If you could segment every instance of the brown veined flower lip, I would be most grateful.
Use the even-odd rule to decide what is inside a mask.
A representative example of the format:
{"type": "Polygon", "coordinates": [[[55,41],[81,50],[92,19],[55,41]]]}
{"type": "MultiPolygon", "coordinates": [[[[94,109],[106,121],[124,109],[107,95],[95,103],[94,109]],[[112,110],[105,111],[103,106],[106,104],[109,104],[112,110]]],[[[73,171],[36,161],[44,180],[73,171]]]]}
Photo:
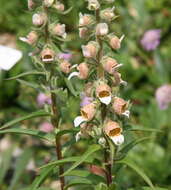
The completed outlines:
{"type": "Polygon", "coordinates": [[[110,137],[113,137],[121,134],[122,133],[122,129],[117,122],[113,121],[108,121],[105,126],[104,129],[105,133],[110,137]]]}

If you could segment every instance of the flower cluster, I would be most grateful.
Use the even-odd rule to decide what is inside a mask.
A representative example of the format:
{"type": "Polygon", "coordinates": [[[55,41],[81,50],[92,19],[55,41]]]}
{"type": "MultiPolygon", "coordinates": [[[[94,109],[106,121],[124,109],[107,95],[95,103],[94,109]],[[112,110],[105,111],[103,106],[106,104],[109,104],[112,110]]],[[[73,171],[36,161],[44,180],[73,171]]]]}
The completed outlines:
{"type": "Polygon", "coordinates": [[[111,139],[115,145],[121,145],[124,141],[123,131],[122,124],[122,118],[125,117],[129,118],[130,111],[129,110],[129,102],[120,97],[118,91],[120,85],[126,84],[126,82],[122,80],[121,75],[119,69],[122,65],[112,56],[105,49],[103,44],[107,42],[108,47],[113,51],[120,49],[122,40],[123,40],[124,36],[118,37],[114,32],[110,32],[110,25],[113,20],[117,17],[114,12],[115,7],[110,7],[106,8],[106,4],[110,5],[114,1],[108,0],[104,2],[96,0],[88,0],[88,11],[94,11],[96,15],[79,13],[79,36],[84,39],[88,39],[85,45],[82,45],[82,53],[85,61],[81,63],[75,67],[77,71],[71,72],[68,78],[70,80],[74,75],[81,79],[84,79],[86,83],[85,86],[82,98],[80,113],[80,116],[76,117],[74,121],[74,126],[76,127],[80,126],[80,132],[76,136],[76,140],[80,140],[80,137],[84,136],[85,130],[81,130],[84,128],[88,129],[89,135],[97,138],[97,140],[100,144],[102,139],[111,139]],[[103,10],[103,6],[105,7],[103,10]]]}

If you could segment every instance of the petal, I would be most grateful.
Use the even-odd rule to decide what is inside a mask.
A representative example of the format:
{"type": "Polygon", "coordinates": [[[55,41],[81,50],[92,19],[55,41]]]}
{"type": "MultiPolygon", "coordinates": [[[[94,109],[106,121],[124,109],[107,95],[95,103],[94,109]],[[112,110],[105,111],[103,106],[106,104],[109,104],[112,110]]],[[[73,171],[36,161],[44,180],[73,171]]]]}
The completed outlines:
{"type": "Polygon", "coordinates": [[[84,117],[80,116],[79,116],[75,118],[74,121],[74,126],[77,127],[83,122],[87,121],[86,120],[84,117]]]}
{"type": "Polygon", "coordinates": [[[111,100],[111,96],[106,96],[108,97],[99,98],[101,102],[107,105],[110,104],[111,100]]]}
{"type": "Polygon", "coordinates": [[[120,39],[119,38],[120,42],[122,42],[123,38],[124,40],[125,35],[122,35],[120,39]]]}
{"type": "Polygon", "coordinates": [[[121,114],[129,118],[130,112],[131,111],[127,110],[123,113],[121,114]]]}
{"type": "Polygon", "coordinates": [[[28,42],[28,39],[25,37],[19,37],[19,41],[20,40],[24,42],[28,42]]]}
{"type": "Polygon", "coordinates": [[[75,64],[70,68],[72,69],[76,68],[78,65],[79,64],[75,64]]]}
{"type": "Polygon", "coordinates": [[[76,142],[80,140],[81,136],[81,132],[78,132],[75,136],[76,142]]]}
{"type": "Polygon", "coordinates": [[[15,49],[3,46],[0,45],[0,68],[4,70],[9,70],[20,60],[22,56],[22,52],[15,49]]]}
{"type": "Polygon", "coordinates": [[[114,143],[114,144],[118,146],[124,143],[124,137],[121,133],[121,135],[113,136],[115,137],[110,137],[114,143]]]}
{"type": "Polygon", "coordinates": [[[79,72],[73,72],[68,76],[68,80],[70,80],[72,77],[80,75],[79,74],[79,72]]]}

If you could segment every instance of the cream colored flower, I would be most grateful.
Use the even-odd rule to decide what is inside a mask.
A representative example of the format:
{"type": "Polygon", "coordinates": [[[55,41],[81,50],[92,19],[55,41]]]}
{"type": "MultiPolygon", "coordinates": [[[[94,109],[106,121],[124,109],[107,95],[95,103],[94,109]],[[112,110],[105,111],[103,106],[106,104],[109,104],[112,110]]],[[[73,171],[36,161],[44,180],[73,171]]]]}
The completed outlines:
{"type": "Polygon", "coordinates": [[[112,98],[111,93],[111,89],[107,84],[103,83],[99,84],[96,88],[96,95],[102,103],[106,104],[106,105],[110,104],[111,100],[111,96],[112,98]]]}
{"type": "Polygon", "coordinates": [[[52,49],[48,48],[45,48],[41,53],[41,60],[44,62],[53,62],[55,59],[55,53],[52,49]]]}

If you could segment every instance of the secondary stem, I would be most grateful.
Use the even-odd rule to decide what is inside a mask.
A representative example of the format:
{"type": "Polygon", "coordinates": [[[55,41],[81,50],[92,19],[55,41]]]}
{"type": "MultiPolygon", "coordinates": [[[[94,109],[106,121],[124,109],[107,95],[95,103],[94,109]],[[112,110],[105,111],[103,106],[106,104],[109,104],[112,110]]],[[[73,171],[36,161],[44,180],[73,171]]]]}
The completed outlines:
{"type": "MultiPolygon", "coordinates": [[[[53,91],[54,89],[50,82],[51,98],[52,104],[51,106],[53,114],[52,114],[51,118],[51,122],[55,129],[59,127],[59,122],[60,114],[58,109],[57,108],[57,101],[56,103],[57,97],[56,95],[53,91]]],[[[56,152],[57,160],[61,160],[62,158],[62,154],[61,145],[59,137],[56,136],[55,140],[56,144],[56,152]]],[[[65,183],[65,179],[64,176],[60,176],[64,173],[64,169],[62,165],[60,166],[59,167],[59,178],[61,186],[61,190],[64,190],[65,183]]],[[[49,31],[48,20],[45,26],[45,42],[48,43],[49,41],[49,31]]],[[[52,64],[51,66],[50,80],[51,82],[51,78],[55,75],[54,72],[54,68],[52,64]]],[[[48,10],[45,6],[44,9],[44,10],[48,18],[48,10]]]]}
{"type": "MultiPolygon", "coordinates": [[[[98,42],[99,46],[99,50],[97,56],[97,60],[98,66],[97,71],[97,75],[99,79],[104,79],[105,75],[104,77],[104,70],[102,65],[101,60],[103,56],[103,42],[100,36],[96,35],[96,41],[98,42]]],[[[107,185],[109,186],[112,182],[112,175],[111,171],[112,167],[108,154],[108,153],[105,148],[104,154],[104,158],[106,171],[106,177],[107,185]]],[[[106,109],[106,105],[102,105],[101,108],[101,116],[102,122],[104,122],[106,117],[107,110],[106,109]]],[[[100,21],[100,11],[99,9],[95,11],[97,25],[100,21]]]]}

